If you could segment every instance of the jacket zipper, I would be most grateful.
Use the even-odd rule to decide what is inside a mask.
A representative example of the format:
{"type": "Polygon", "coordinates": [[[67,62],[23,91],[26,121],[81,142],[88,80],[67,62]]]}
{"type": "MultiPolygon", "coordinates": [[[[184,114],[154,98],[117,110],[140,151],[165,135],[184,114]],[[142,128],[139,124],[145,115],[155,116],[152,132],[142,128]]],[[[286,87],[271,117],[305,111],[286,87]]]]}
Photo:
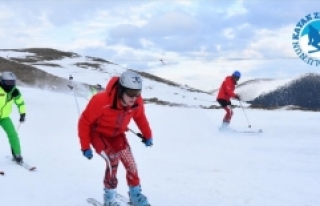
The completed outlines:
{"type": "Polygon", "coordinates": [[[122,125],[124,121],[126,114],[126,112],[122,113],[124,114],[119,114],[117,120],[117,126],[112,136],[114,138],[119,130],[119,129],[122,125]]]}

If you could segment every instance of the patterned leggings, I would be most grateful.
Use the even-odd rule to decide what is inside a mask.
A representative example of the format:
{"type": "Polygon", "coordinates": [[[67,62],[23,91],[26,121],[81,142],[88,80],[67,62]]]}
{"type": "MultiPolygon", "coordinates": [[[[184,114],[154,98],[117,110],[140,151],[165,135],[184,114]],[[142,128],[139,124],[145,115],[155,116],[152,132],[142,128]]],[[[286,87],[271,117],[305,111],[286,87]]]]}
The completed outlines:
{"type": "Polygon", "coordinates": [[[117,171],[119,163],[120,160],[124,166],[126,170],[126,176],[127,184],[130,186],[136,186],[140,184],[140,180],[138,175],[137,168],[133,155],[129,146],[125,147],[127,148],[116,153],[112,150],[110,146],[108,146],[99,154],[105,159],[106,163],[106,168],[105,173],[104,184],[106,188],[112,189],[116,188],[118,183],[117,176],[117,171]]]}

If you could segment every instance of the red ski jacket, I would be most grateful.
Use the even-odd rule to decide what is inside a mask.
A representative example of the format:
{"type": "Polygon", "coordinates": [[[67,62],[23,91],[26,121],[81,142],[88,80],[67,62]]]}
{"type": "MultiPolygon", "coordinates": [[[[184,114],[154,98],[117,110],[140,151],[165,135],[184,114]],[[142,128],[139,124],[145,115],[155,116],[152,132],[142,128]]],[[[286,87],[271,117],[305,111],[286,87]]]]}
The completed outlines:
{"type": "Polygon", "coordinates": [[[236,82],[233,78],[232,76],[227,76],[221,85],[217,96],[217,100],[220,99],[221,99],[225,100],[230,101],[231,98],[235,98],[236,96],[236,94],[234,93],[236,82]]]}
{"type": "Polygon", "coordinates": [[[133,118],[144,137],[148,139],[152,137],[152,133],[147,119],[145,115],[143,98],[140,96],[137,98],[136,103],[132,106],[123,107],[117,95],[119,77],[112,77],[105,90],[93,96],[79,118],[78,125],[78,134],[82,150],[89,149],[92,142],[92,138],[95,138],[97,133],[112,145],[113,149],[118,150],[123,149],[121,145],[128,144],[124,132],[128,130],[128,125],[131,119],[133,118]]]}

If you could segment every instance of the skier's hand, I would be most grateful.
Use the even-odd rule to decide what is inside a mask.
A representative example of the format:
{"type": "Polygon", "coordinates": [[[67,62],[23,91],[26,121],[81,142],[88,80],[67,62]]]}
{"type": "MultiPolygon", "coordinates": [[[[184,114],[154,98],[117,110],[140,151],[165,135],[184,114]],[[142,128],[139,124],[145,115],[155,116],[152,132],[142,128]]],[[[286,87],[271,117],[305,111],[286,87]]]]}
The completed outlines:
{"type": "Polygon", "coordinates": [[[146,147],[150,146],[149,147],[153,145],[153,138],[148,138],[150,139],[144,139],[143,142],[146,146],[146,147]]]}
{"type": "Polygon", "coordinates": [[[235,100],[236,99],[240,101],[241,100],[240,96],[236,94],[235,96],[235,100]]]}
{"type": "Polygon", "coordinates": [[[83,155],[90,160],[93,156],[93,153],[91,149],[85,149],[87,150],[82,150],[83,155]]]}
{"type": "Polygon", "coordinates": [[[18,120],[22,123],[25,122],[25,118],[26,114],[25,113],[21,113],[23,114],[20,114],[20,119],[18,120]]]}
{"type": "Polygon", "coordinates": [[[152,146],[153,144],[153,138],[152,137],[148,139],[147,139],[140,133],[136,133],[137,136],[141,138],[143,143],[148,147],[148,146],[152,146]]]}

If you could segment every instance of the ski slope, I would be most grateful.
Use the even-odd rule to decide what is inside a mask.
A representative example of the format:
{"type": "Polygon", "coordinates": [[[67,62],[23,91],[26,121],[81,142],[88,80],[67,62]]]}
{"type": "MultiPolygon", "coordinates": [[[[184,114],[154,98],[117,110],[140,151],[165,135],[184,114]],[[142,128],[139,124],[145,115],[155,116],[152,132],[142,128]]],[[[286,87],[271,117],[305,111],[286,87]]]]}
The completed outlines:
{"type": "MultiPolygon", "coordinates": [[[[114,76],[118,76],[122,73],[127,70],[127,69],[120,65],[94,61],[90,58],[86,56],[76,55],[78,56],[66,57],[56,60],[37,61],[36,63],[32,62],[25,62],[24,64],[33,66],[40,70],[44,71],[53,75],[67,79],[70,75],[74,76],[74,82],[93,84],[91,85],[100,84],[103,86],[114,76]],[[101,65],[97,68],[87,66],[77,66],[78,63],[96,64],[101,65]],[[50,64],[59,65],[55,67],[50,66],[50,64]]],[[[178,104],[182,104],[188,107],[194,107],[205,106],[218,105],[215,99],[217,97],[206,93],[190,92],[185,85],[176,86],[172,86],[162,82],[157,81],[144,77],[142,77],[144,83],[143,86],[144,98],[157,98],[160,100],[178,104]]],[[[36,57],[35,54],[28,52],[6,51],[0,51],[0,57],[13,61],[9,58],[16,57],[24,59],[28,56],[31,57],[36,57]]]]}
{"type": "MultiPolygon", "coordinates": [[[[227,134],[218,132],[224,110],[208,110],[193,108],[180,108],[147,104],[145,109],[154,133],[154,146],[147,149],[133,133],[127,133],[139,170],[143,192],[149,199],[153,206],[262,206],[278,205],[285,206],[320,206],[320,141],[318,128],[319,114],[312,112],[290,111],[279,110],[275,111],[246,110],[252,129],[263,129],[263,134],[227,134]]],[[[86,198],[93,197],[102,200],[103,185],[102,181],[105,167],[104,161],[96,153],[91,161],[82,156],[77,136],[77,125],[78,113],[74,98],[71,94],[63,94],[28,88],[20,88],[25,99],[27,108],[27,120],[19,129],[23,154],[26,162],[37,167],[37,171],[30,172],[4,158],[11,153],[4,133],[1,129],[0,148],[0,169],[5,171],[5,176],[0,176],[0,206],[87,206],[86,198]]],[[[246,131],[248,124],[242,110],[235,109],[232,128],[246,131]]],[[[120,165],[118,176],[119,181],[118,192],[127,195],[124,168],[120,165]]],[[[86,106],[86,99],[78,99],[80,110],[86,106]]],[[[15,108],[11,118],[18,125],[18,115],[15,108]]],[[[130,128],[138,132],[136,125],[131,122],[130,128]]]]}

